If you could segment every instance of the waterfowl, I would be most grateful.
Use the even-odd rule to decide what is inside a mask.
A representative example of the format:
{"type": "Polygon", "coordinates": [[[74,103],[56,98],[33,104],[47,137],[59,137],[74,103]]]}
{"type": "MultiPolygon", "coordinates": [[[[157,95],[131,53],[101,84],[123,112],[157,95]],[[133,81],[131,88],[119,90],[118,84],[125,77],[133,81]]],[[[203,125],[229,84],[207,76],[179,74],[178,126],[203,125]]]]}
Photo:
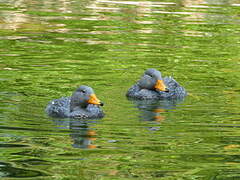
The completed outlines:
{"type": "Polygon", "coordinates": [[[130,88],[127,92],[126,96],[130,98],[143,100],[146,99],[164,99],[181,98],[186,97],[187,93],[184,87],[180,86],[180,85],[176,80],[171,77],[166,77],[162,78],[161,72],[155,69],[151,68],[146,70],[140,80],[130,88]]]}
{"type": "Polygon", "coordinates": [[[96,96],[92,88],[84,85],[82,85],[74,91],[71,97],[64,97],[50,101],[45,110],[48,115],[53,117],[68,118],[76,118],[83,119],[96,118],[100,118],[104,116],[104,114],[100,107],[101,106],[103,106],[103,104],[96,96]]]}

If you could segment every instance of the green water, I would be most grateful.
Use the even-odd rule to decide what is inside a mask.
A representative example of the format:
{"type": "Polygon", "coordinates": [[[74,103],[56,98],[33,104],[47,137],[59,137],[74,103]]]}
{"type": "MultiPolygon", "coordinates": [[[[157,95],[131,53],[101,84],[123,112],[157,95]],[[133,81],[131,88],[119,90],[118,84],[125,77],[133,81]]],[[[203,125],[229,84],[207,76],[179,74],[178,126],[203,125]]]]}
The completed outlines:
{"type": "Polygon", "coordinates": [[[0,151],[0,178],[65,179],[149,179],[178,180],[192,179],[231,180],[240,179],[240,72],[240,0],[178,0],[155,1],[67,0],[10,0],[0,0],[0,151]],[[161,70],[163,75],[172,76],[189,91],[189,95],[182,102],[159,102],[159,104],[141,104],[127,100],[125,96],[126,91],[140,76],[149,67],[161,70]],[[44,109],[50,100],[64,96],[69,96],[76,87],[83,84],[93,87],[97,95],[105,104],[104,109],[106,116],[100,120],[83,121],[64,119],[53,119],[44,114],[44,109]]]}

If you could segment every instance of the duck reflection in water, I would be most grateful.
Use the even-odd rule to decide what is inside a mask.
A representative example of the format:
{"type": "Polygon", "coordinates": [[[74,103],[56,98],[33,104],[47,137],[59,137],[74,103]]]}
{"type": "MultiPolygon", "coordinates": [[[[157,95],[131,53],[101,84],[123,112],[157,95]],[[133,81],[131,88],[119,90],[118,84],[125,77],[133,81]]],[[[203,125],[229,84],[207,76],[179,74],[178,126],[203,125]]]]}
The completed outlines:
{"type": "Polygon", "coordinates": [[[178,103],[180,103],[184,100],[182,99],[171,99],[153,100],[138,100],[130,98],[127,98],[134,103],[139,110],[140,112],[140,120],[145,121],[150,121],[161,122],[165,120],[165,118],[164,113],[168,111],[168,110],[175,109],[178,103]]]}
{"type": "Polygon", "coordinates": [[[99,119],[92,120],[94,119],[89,120],[83,119],[63,119],[65,120],[59,119],[53,119],[54,123],[58,125],[59,128],[64,129],[70,129],[69,136],[71,137],[72,141],[72,145],[74,148],[89,149],[93,149],[98,147],[92,143],[96,140],[97,132],[91,127],[93,126],[100,121],[97,120],[99,119]]]}
{"type": "Polygon", "coordinates": [[[92,121],[90,122],[90,121],[75,119],[71,119],[70,123],[70,127],[71,131],[70,135],[73,141],[72,147],[73,146],[74,148],[89,149],[94,149],[98,146],[92,144],[96,139],[96,135],[97,135],[96,131],[94,129],[90,128],[89,123],[93,123],[92,121]]]}

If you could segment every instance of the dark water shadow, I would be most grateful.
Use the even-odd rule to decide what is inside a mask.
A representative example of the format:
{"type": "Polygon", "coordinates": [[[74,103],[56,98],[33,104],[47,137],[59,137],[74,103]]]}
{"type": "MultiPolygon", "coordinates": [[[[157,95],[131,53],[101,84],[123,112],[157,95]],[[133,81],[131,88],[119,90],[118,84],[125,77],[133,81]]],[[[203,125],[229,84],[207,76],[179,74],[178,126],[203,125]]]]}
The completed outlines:
{"type": "Polygon", "coordinates": [[[85,149],[93,149],[98,147],[92,143],[96,140],[97,134],[97,132],[91,126],[96,125],[94,124],[99,123],[99,119],[93,119],[89,120],[83,119],[85,120],[79,119],[54,119],[54,123],[60,126],[59,127],[59,128],[64,129],[68,129],[70,130],[69,135],[72,139],[73,145],[72,143],[72,147],[76,148],[85,149]]]}
{"type": "Polygon", "coordinates": [[[4,144],[0,143],[0,148],[21,148],[30,147],[27,145],[20,144],[16,144],[4,143],[4,144]]]}
{"type": "Polygon", "coordinates": [[[39,171],[26,169],[13,167],[12,166],[11,164],[3,162],[0,162],[0,178],[6,177],[13,178],[29,178],[43,176],[48,176],[47,174],[39,171]]]}
{"type": "Polygon", "coordinates": [[[184,100],[184,98],[178,99],[171,99],[153,100],[136,100],[129,98],[128,98],[135,106],[138,109],[140,113],[139,118],[142,121],[151,121],[160,122],[164,121],[166,117],[165,118],[164,113],[170,110],[176,109],[178,104],[182,103],[184,100]]]}

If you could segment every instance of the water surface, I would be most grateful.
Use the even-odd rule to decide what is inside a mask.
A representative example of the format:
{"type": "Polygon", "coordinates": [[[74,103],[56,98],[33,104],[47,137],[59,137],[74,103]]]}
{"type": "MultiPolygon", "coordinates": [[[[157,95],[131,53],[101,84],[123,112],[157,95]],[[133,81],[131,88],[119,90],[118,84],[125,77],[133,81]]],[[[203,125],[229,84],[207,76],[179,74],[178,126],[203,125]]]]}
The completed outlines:
{"type": "Polygon", "coordinates": [[[0,5],[0,108],[0,177],[10,178],[79,179],[124,179],[132,178],[143,179],[210,179],[225,180],[240,179],[240,132],[239,128],[240,88],[239,76],[240,54],[240,0],[234,0],[196,0],[139,1],[83,0],[40,0],[9,1],[1,0],[0,5]],[[88,120],[54,119],[45,115],[44,110],[50,100],[64,96],[69,96],[76,87],[83,84],[93,87],[99,99],[105,102],[104,110],[107,116],[100,120],[88,120]],[[152,67],[160,70],[164,76],[172,76],[189,91],[188,97],[181,101],[140,102],[128,100],[125,96],[127,89],[141,76],[145,69],[152,67]]]}

